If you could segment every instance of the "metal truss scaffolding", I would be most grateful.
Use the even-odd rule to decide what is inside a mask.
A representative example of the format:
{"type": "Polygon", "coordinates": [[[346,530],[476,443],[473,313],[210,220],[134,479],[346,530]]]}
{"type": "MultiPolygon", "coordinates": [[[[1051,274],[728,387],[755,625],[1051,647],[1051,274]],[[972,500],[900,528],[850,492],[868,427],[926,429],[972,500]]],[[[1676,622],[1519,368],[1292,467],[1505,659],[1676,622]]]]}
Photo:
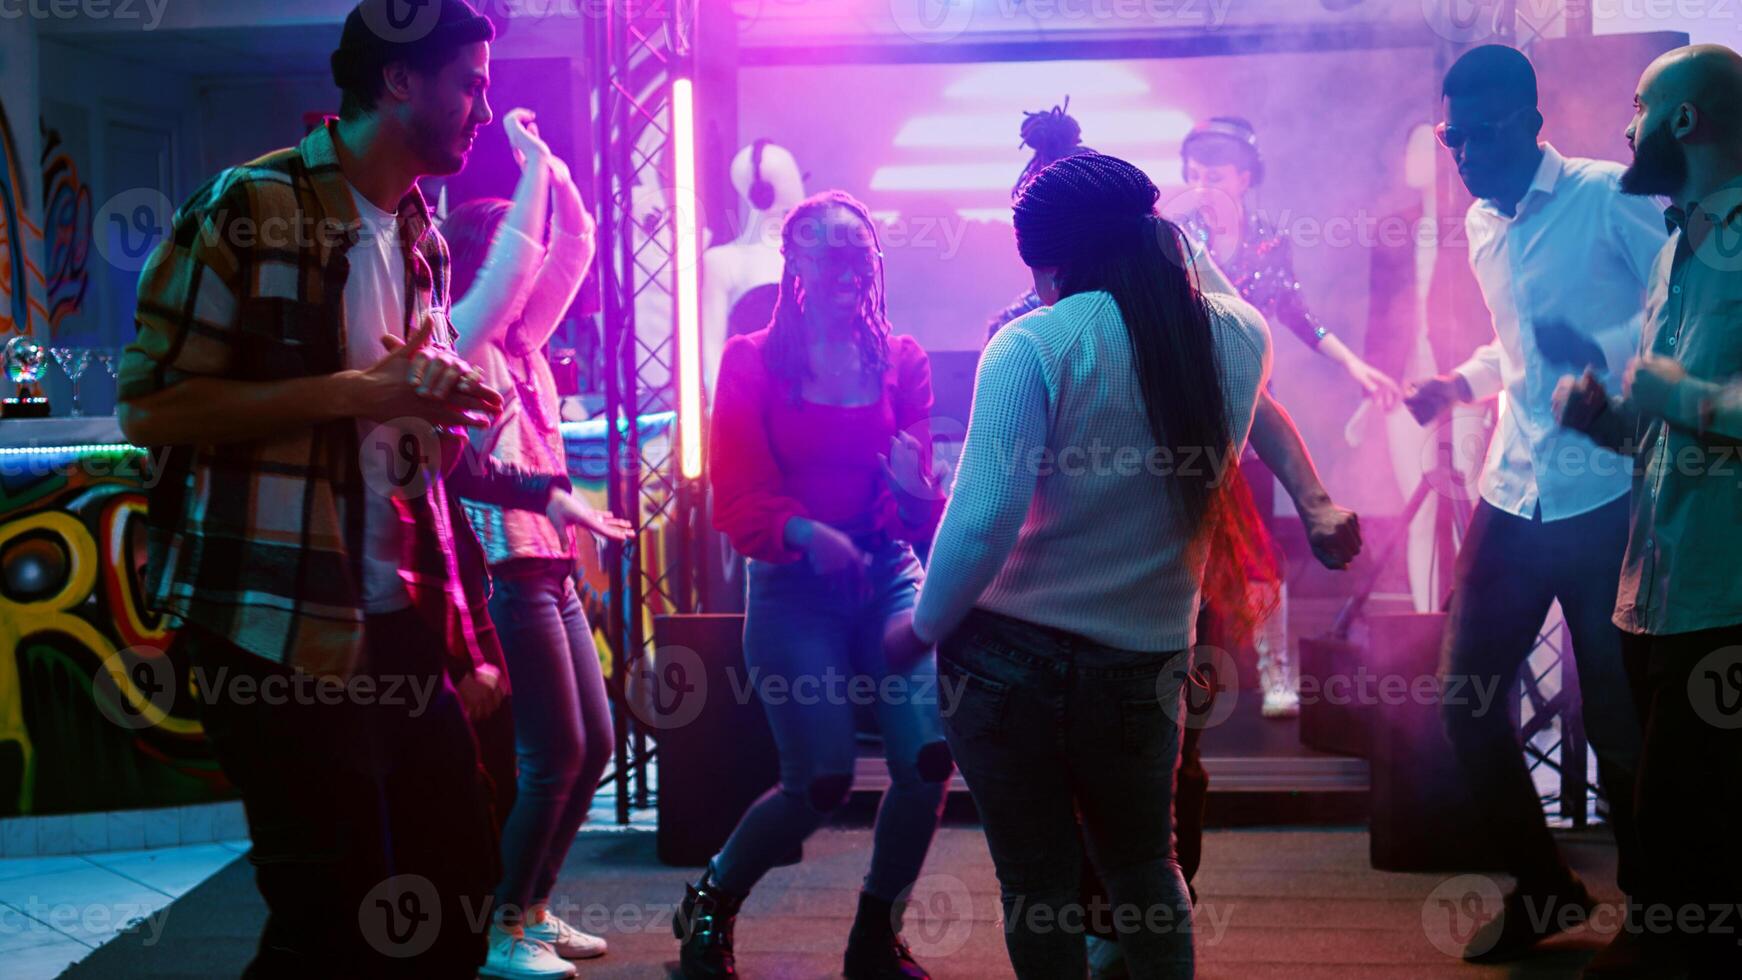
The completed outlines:
{"type": "Polygon", "coordinates": [[[677,271],[671,165],[672,81],[693,66],[698,0],[609,0],[587,17],[586,53],[592,81],[593,157],[600,251],[598,264],[605,368],[609,506],[638,530],[634,542],[609,548],[606,561],[610,582],[605,631],[610,649],[609,689],[615,706],[616,768],[606,781],[615,784],[617,821],[628,824],[631,809],[649,806],[648,766],[654,749],[635,709],[637,672],[645,672],[653,651],[651,614],[693,612],[688,549],[689,493],[679,474],[675,424],[662,436],[646,420],[675,409],[676,343],[673,316],[677,271]]]}

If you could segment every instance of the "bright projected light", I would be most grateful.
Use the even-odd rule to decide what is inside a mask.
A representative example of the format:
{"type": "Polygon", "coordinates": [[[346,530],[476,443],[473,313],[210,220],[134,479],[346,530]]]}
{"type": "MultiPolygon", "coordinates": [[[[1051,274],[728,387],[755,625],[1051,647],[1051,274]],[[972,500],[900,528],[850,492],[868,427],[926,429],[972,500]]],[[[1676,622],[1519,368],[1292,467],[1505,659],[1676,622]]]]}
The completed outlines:
{"type": "Polygon", "coordinates": [[[696,192],[696,156],[693,82],[687,78],[675,79],[672,86],[672,141],[674,157],[674,218],[676,249],[676,313],[679,396],[678,436],[681,448],[681,473],[687,479],[699,479],[702,473],[702,408],[700,347],[699,280],[700,249],[696,192]]]}
{"type": "MultiPolygon", "coordinates": [[[[893,141],[897,148],[990,148],[1007,151],[1013,143],[1013,111],[917,115],[905,123],[893,141]]],[[[1192,128],[1193,120],[1188,114],[1177,110],[1134,109],[1130,110],[1072,112],[1086,134],[1095,134],[1091,144],[1099,148],[1168,145],[1180,143],[1192,128]]]]}

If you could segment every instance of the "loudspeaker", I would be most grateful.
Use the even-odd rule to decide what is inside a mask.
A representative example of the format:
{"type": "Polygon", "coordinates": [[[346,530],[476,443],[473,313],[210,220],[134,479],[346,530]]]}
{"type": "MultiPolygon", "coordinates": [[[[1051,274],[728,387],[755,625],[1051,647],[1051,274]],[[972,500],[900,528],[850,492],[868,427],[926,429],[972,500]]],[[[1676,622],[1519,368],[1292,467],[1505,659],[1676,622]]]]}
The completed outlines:
{"type": "Polygon", "coordinates": [[[1366,649],[1359,644],[1329,636],[1303,637],[1298,643],[1302,694],[1299,721],[1300,742],[1309,748],[1335,754],[1368,757],[1371,745],[1372,706],[1362,702],[1356,689],[1366,661],[1366,649]]]}
{"type": "Polygon", "coordinates": [[[1443,613],[1409,613],[1370,616],[1372,693],[1362,698],[1372,702],[1370,817],[1370,862],[1376,870],[1429,872],[1498,870],[1503,866],[1482,814],[1472,801],[1440,722],[1438,683],[1427,683],[1437,677],[1441,643],[1448,617],[1443,613]],[[1392,677],[1404,681],[1401,692],[1392,677]],[[1432,697],[1418,696],[1430,688],[1432,697]]]}
{"type": "Polygon", "coordinates": [[[778,781],[778,755],[761,703],[749,685],[742,652],[743,615],[693,614],[654,617],[654,634],[657,651],[653,669],[661,674],[658,685],[682,692],[683,701],[656,708],[653,726],[658,747],[656,848],[659,859],[668,865],[702,866],[718,851],[751,803],[778,781]],[[682,677],[664,676],[676,670],[682,677]]]}

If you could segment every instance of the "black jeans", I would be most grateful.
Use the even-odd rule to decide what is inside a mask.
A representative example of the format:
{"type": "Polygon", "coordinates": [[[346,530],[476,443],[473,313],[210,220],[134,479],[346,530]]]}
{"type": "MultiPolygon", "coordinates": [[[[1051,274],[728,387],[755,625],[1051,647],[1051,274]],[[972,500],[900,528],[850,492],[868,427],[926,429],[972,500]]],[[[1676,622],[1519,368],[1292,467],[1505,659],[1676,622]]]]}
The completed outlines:
{"type": "Polygon", "coordinates": [[[978,807],[1001,887],[1006,945],[1018,978],[1082,977],[1086,971],[1085,936],[1096,918],[1109,920],[1134,978],[1192,976],[1191,904],[1172,844],[1173,773],[1179,760],[1183,685],[1190,662],[1185,652],[1158,653],[1114,650],[1071,635],[977,610],[939,646],[940,690],[955,691],[956,704],[943,718],[951,749],[978,807]],[[1110,907],[1084,907],[1081,890],[1084,849],[1078,838],[1079,814],[1089,856],[1110,894],[1110,907]]]}
{"type": "Polygon", "coordinates": [[[1621,659],[1621,634],[1611,620],[1629,523],[1629,503],[1625,497],[1589,513],[1550,523],[1511,515],[1483,502],[1477,507],[1458,560],[1453,597],[1440,665],[1446,698],[1440,709],[1448,737],[1472,795],[1508,866],[1523,889],[1555,891],[1571,874],[1550,832],[1509,711],[1519,673],[1555,599],[1560,602],[1571,636],[1583,702],[1582,713],[1589,742],[1597,755],[1600,782],[1609,804],[1612,830],[1617,838],[1620,888],[1632,895],[1639,878],[1638,844],[1631,803],[1642,735],[1621,659]]]}
{"type": "Polygon", "coordinates": [[[484,960],[491,894],[499,873],[496,836],[474,737],[442,666],[444,643],[416,612],[406,610],[367,621],[368,665],[345,686],[315,685],[309,677],[243,652],[222,639],[189,626],[177,635],[199,674],[201,719],[223,770],[242,795],[253,845],[248,855],[269,915],[247,978],[370,977],[472,977],[484,960]]]}
{"type": "Polygon", "coordinates": [[[1674,930],[1696,963],[1695,977],[1742,977],[1742,853],[1735,836],[1742,823],[1742,625],[1725,628],[1667,636],[1625,635],[1623,641],[1627,669],[1644,724],[1644,747],[1638,772],[1636,804],[1643,855],[1644,881],[1638,899],[1643,908],[1628,925],[1657,934],[1674,930]]]}

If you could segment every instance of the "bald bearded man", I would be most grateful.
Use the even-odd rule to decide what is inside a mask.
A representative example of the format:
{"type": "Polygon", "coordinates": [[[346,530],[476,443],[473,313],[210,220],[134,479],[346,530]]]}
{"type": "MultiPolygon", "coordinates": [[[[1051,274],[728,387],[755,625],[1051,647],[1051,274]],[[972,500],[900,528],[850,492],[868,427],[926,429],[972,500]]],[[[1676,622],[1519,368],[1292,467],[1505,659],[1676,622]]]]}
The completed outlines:
{"type": "Polygon", "coordinates": [[[1742,977],[1742,854],[1734,835],[1742,820],[1742,481],[1737,451],[1742,442],[1742,310],[1742,56],[1725,46],[1699,45],[1668,52],[1642,75],[1627,135],[1636,156],[1621,185],[1627,193],[1665,196],[1674,203],[1665,214],[1673,235],[1654,267],[1641,355],[1628,369],[1623,394],[1613,398],[1590,376],[1562,379],[1555,398],[1560,422],[1635,458],[1630,535],[1613,619],[1624,632],[1624,657],[1646,734],[1636,782],[1636,809],[1649,886],[1627,924],[1641,935],[1652,964],[1685,969],[1694,977],[1742,977]]]}

